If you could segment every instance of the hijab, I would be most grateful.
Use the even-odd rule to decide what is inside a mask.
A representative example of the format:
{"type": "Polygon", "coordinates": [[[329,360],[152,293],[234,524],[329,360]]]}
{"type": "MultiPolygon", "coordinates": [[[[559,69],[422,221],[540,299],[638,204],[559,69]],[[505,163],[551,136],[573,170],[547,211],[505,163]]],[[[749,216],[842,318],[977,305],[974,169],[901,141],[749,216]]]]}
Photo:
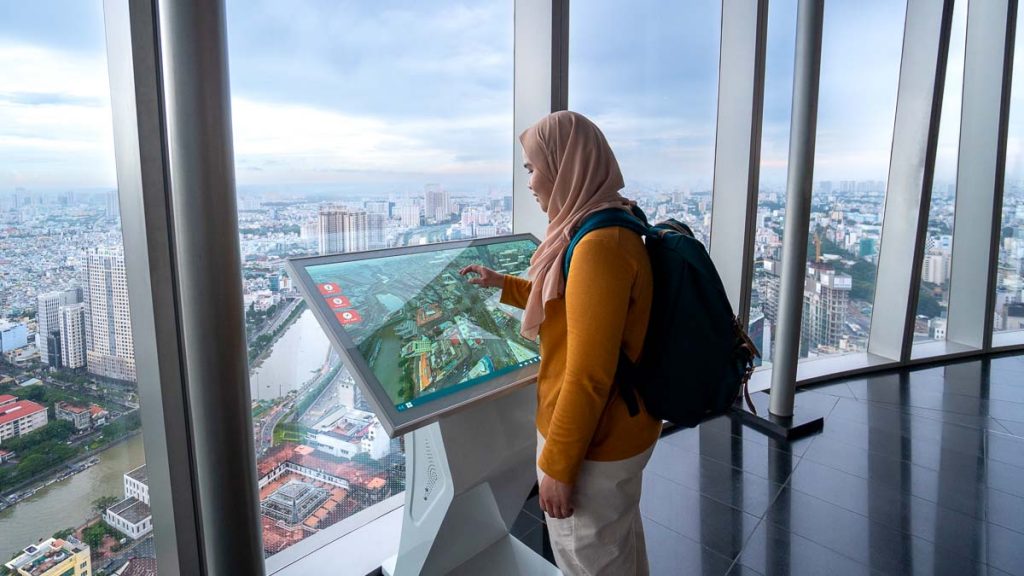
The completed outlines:
{"type": "Polygon", "coordinates": [[[545,179],[552,192],[547,211],[549,222],[544,240],[533,255],[529,269],[532,286],[523,315],[521,335],[534,340],[545,317],[544,308],[547,302],[564,296],[565,288],[563,261],[573,234],[583,220],[592,213],[610,208],[628,208],[633,204],[618,193],[624,186],[623,178],[613,153],[600,129],[584,116],[575,112],[561,111],[549,115],[522,133],[520,141],[537,177],[545,179]]]}

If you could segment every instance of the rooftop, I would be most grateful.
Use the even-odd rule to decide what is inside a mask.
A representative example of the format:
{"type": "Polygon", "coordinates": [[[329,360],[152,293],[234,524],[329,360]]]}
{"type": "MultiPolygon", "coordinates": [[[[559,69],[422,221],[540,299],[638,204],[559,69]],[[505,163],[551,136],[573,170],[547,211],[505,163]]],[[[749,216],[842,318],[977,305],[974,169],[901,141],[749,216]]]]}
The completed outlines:
{"type": "Polygon", "coordinates": [[[148,476],[147,469],[145,464],[137,468],[132,470],[127,473],[127,476],[137,481],[148,485],[148,476]]]}
{"type": "Polygon", "coordinates": [[[75,405],[70,403],[64,402],[57,402],[57,408],[63,411],[72,413],[76,414],[80,414],[88,411],[89,409],[87,407],[75,405]]]}
{"type": "Polygon", "coordinates": [[[17,401],[17,397],[8,394],[0,395],[0,405],[6,404],[8,403],[17,401]]]}
{"type": "Polygon", "coordinates": [[[153,515],[149,506],[143,502],[133,497],[131,497],[120,502],[109,508],[110,512],[119,516],[131,524],[137,524],[153,515]]]}
{"type": "Polygon", "coordinates": [[[41,411],[45,412],[46,408],[32,401],[25,400],[6,404],[0,406],[0,425],[29,416],[41,411]]]}
{"type": "Polygon", "coordinates": [[[63,539],[49,539],[38,544],[29,546],[24,549],[23,553],[4,565],[9,569],[15,571],[21,571],[32,576],[38,576],[43,574],[68,559],[70,555],[89,550],[88,546],[74,538],[63,539]]]}

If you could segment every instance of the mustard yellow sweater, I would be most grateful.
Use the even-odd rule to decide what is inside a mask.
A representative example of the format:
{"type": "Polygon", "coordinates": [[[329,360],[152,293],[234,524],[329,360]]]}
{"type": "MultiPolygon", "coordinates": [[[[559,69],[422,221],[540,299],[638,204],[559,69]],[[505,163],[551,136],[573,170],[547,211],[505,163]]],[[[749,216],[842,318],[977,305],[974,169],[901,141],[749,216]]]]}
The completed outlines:
{"type": "MultiPolygon", "coordinates": [[[[537,425],[546,442],[538,464],[546,475],[572,485],[583,460],[612,461],[625,459],[644,452],[657,440],[663,424],[649,415],[641,404],[641,413],[632,418],[613,381],[621,346],[633,361],[639,356],[647,328],[652,296],[652,274],[646,250],[639,235],[623,228],[609,227],[590,232],[578,243],[573,256],[564,298],[550,301],[545,306],[545,318],[540,328],[540,363],[537,390],[538,398],[537,425]]],[[[525,306],[532,285],[528,280],[506,275],[501,302],[521,308],[525,306]]]]}

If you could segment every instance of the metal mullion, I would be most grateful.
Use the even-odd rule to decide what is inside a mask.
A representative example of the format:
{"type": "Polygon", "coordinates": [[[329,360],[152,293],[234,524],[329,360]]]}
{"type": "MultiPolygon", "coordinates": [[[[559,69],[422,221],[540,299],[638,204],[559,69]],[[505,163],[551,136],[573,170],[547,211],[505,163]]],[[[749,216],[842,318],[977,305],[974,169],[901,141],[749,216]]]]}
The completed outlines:
{"type": "Polygon", "coordinates": [[[566,56],[568,38],[559,31],[567,30],[568,4],[567,0],[515,0],[514,33],[514,74],[513,195],[513,233],[531,233],[542,239],[546,234],[547,218],[540,209],[527,186],[529,177],[523,167],[522,149],[518,139],[519,134],[553,110],[555,92],[554,85],[560,82],[564,86],[567,70],[562,70],[556,83],[553,50],[557,38],[559,45],[565,45],[566,56]],[[562,23],[553,20],[556,10],[555,4],[564,5],[562,23]]]}
{"type": "Polygon", "coordinates": [[[896,109],[878,266],[868,347],[869,353],[904,362],[910,359],[928,220],[952,23],[953,1],[909,0],[907,6],[896,109]]]}
{"type": "Polygon", "coordinates": [[[105,0],[104,11],[119,202],[142,424],[158,571],[163,575],[202,573],[200,537],[193,480],[192,446],[179,342],[171,232],[168,210],[168,184],[165,171],[164,127],[155,7],[150,3],[125,0],[105,0]]]}
{"type": "Polygon", "coordinates": [[[969,3],[968,10],[964,81],[954,221],[956,225],[953,242],[947,330],[947,340],[975,348],[988,350],[992,342],[996,264],[1005,170],[1005,158],[1017,6],[1017,0],[988,0],[969,3]]]}
{"type": "Polygon", "coordinates": [[[732,304],[743,325],[747,324],[750,307],[756,211],[757,207],[764,94],[765,64],[767,37],[768,0],[759,0],[752,5],[747,0],[724,0],[722,7],[721,37],[710,251],[732,304]]]}
{"type": "Polygon", "coordinates": [[[552,15],[551,24],[551,76],[552,80],[551,89],[551,112],[559,111],[568,109],[568,81],[570,0],[551,0],[552,15]]]}

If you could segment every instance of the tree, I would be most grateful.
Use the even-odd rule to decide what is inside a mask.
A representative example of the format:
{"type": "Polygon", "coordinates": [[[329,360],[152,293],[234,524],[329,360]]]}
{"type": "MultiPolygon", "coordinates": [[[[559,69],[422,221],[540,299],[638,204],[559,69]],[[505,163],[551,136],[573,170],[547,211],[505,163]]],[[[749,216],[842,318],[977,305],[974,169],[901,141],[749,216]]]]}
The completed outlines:
{"type": "Polygon", "coordinates": [[[923,316],[930,318],[935,318],[941,316],[941,307],[939,302],[932,291],[921,285],[919,292],[919,298],[917,308],[917,314],[923,316]]]}
{"type": "Polygon", "coordinates": [[[102,496],[92,501],[92,509],[96,514],[101,515],[111,506],[120,501],[120,499],[115,496],[102,496]]]}
{"type": "Polygon", "coordinates": [[[101,521],[83,530],[83,541],[87,544],[95,551],[101,546],[105,536],[110,532],[110,528],[105,522],[101,521]]]}

